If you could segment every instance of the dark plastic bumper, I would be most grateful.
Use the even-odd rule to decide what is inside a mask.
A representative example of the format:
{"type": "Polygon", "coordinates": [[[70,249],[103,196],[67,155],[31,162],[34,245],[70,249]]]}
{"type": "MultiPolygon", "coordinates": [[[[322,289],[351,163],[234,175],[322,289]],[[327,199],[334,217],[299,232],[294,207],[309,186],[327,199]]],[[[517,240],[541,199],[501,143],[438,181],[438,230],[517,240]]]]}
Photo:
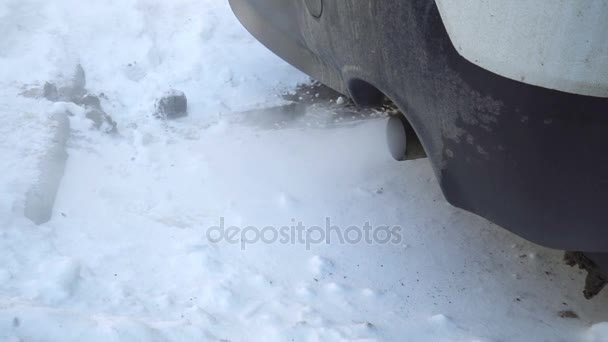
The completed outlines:
{"type": "Polygon", "coordinates": [[[378,89],[398,105],[417,132],[430,158],[446,198],[453,205],[478,214],[533,242],[557,249],[604,253],[608,250],[608,100],[566,93],[533,86],[496,75],[469,62],[459,55],[449,39],[434,0],[388,1],[354,0],[324,1],[320,18],[312,16],[306,5],[307,0],[229,0],[234,12],[253,35],[277,54],[313,77],[361,103],[370,102],[374,89],[378,89]]]}

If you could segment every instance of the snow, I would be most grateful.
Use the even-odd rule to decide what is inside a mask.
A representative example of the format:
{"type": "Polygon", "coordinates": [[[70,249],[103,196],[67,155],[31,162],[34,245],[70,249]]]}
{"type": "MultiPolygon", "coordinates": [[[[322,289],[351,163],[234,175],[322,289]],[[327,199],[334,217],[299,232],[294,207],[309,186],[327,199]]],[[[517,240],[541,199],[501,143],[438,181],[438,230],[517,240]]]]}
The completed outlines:
{"type": "Polygon", "coordinates": [[[594,324],[588,331],[586,335],[586,341],[593,342],[598,342],[605,341],[607,336],[608,336],[608,323],[606,322],[601,322],[603,323],[594,324]]]}
{"type": "Polygon", "coordinates": [[[284,124],[287,114],[275,111],[285,101],[277,95],[308,79],[261,46],[240,26],[225,1],[209,0],[143,1],[8,0],[0,4],[0,186],[0,341],[251,341],[388,341],[411,340],[454,341],[608,341],[607,293],[589,302],[582,297],[583,272],[563,265],[561,252],[537,247],[476,216],[450,207],[444,200],[428,161],[393,162],[384,145],[384,117],[356,120],[336,118],[330,107],[314,109],[284,124]],[[336,226],[400,226],[400,243],[276,243],[210,242],[205,233],[223,219],[226,227],[277,227],[297,225],[325,227],[327,217],[336,226]],[[69,155],[49,222],[37,226],[23,215],[28,191],[49,173],[41,162],[54,145],[53,114],[70,111],[69,155]],[[104,110],[118,123],[118,134],[95,130],[79,105],[19,95],[42,87],[46,81],[61,83],[71,78],[78,63],[85,70],[87,92],[100,96],[104,110]],[[187,95],[190,115],[171,122],[153,118],[155,100],[171,88],[187,95]],[[573,310],[580,319],[559,318],[562,310],[573,310]]]}

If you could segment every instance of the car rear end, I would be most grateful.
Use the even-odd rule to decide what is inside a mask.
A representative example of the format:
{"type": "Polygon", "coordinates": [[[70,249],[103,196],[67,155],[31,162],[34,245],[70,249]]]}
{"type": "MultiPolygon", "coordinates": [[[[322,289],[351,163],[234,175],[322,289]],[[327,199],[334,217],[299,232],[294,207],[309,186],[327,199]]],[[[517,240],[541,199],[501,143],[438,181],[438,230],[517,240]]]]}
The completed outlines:
{"type": "Polygon", "coordinates": [[[533,242],[556,249],[581,252],[603,268],[608,270],[608,137],[608,20],[608,2],[597,0],[582,2],[539,2],[532,0],[513,2],[494,0],[464,2],[451,0],[374,1],[352,0],[230,0],[233,10],[247,29],[271,50],[312,77],[349,96],[359,105],[374,105],[387,96],[401,109],[426,151],[447,200],[455,206],[475,213],[533,242]]]}

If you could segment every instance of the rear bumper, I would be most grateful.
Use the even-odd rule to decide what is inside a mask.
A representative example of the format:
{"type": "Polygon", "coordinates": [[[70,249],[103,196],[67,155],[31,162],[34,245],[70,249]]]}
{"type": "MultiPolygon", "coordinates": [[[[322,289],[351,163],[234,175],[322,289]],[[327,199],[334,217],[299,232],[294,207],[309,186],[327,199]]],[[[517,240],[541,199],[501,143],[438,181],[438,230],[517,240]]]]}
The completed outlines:
{"type": "Polygon", "coordinates": [[[526,84],[497,75],[468,61],[459,54],[451,42],[434,1],[426,0],[400,1],[325,1],[320,19],[310,15],[303,0],[230,0],[234,12],[253,35],[277,54],[313,77],[360,102],[366,101],[361,84],[370,84],[391,98],[401,109],[418,134],[432,163],[446,198],[453,205],[478,214],[529,240],[552,248],[590,252],[608,253],[608,99],[566,93],[526,84]]]}

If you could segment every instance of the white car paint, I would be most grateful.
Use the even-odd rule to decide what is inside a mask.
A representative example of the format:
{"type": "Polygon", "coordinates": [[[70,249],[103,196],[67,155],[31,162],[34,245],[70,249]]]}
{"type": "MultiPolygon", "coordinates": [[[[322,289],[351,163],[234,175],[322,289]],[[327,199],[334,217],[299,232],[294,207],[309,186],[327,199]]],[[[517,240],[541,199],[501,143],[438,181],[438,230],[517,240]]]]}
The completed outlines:
{"type": "Polygon", "coordinates": [[[439,10],[453,44],[461,55],[471,62],[504,77],[534,85],[571,93],[608,98],[608,0],[569,1],[565,0],[554,1],[520,0],[507,1],[501,0],[436,0],[439,10]]]}

